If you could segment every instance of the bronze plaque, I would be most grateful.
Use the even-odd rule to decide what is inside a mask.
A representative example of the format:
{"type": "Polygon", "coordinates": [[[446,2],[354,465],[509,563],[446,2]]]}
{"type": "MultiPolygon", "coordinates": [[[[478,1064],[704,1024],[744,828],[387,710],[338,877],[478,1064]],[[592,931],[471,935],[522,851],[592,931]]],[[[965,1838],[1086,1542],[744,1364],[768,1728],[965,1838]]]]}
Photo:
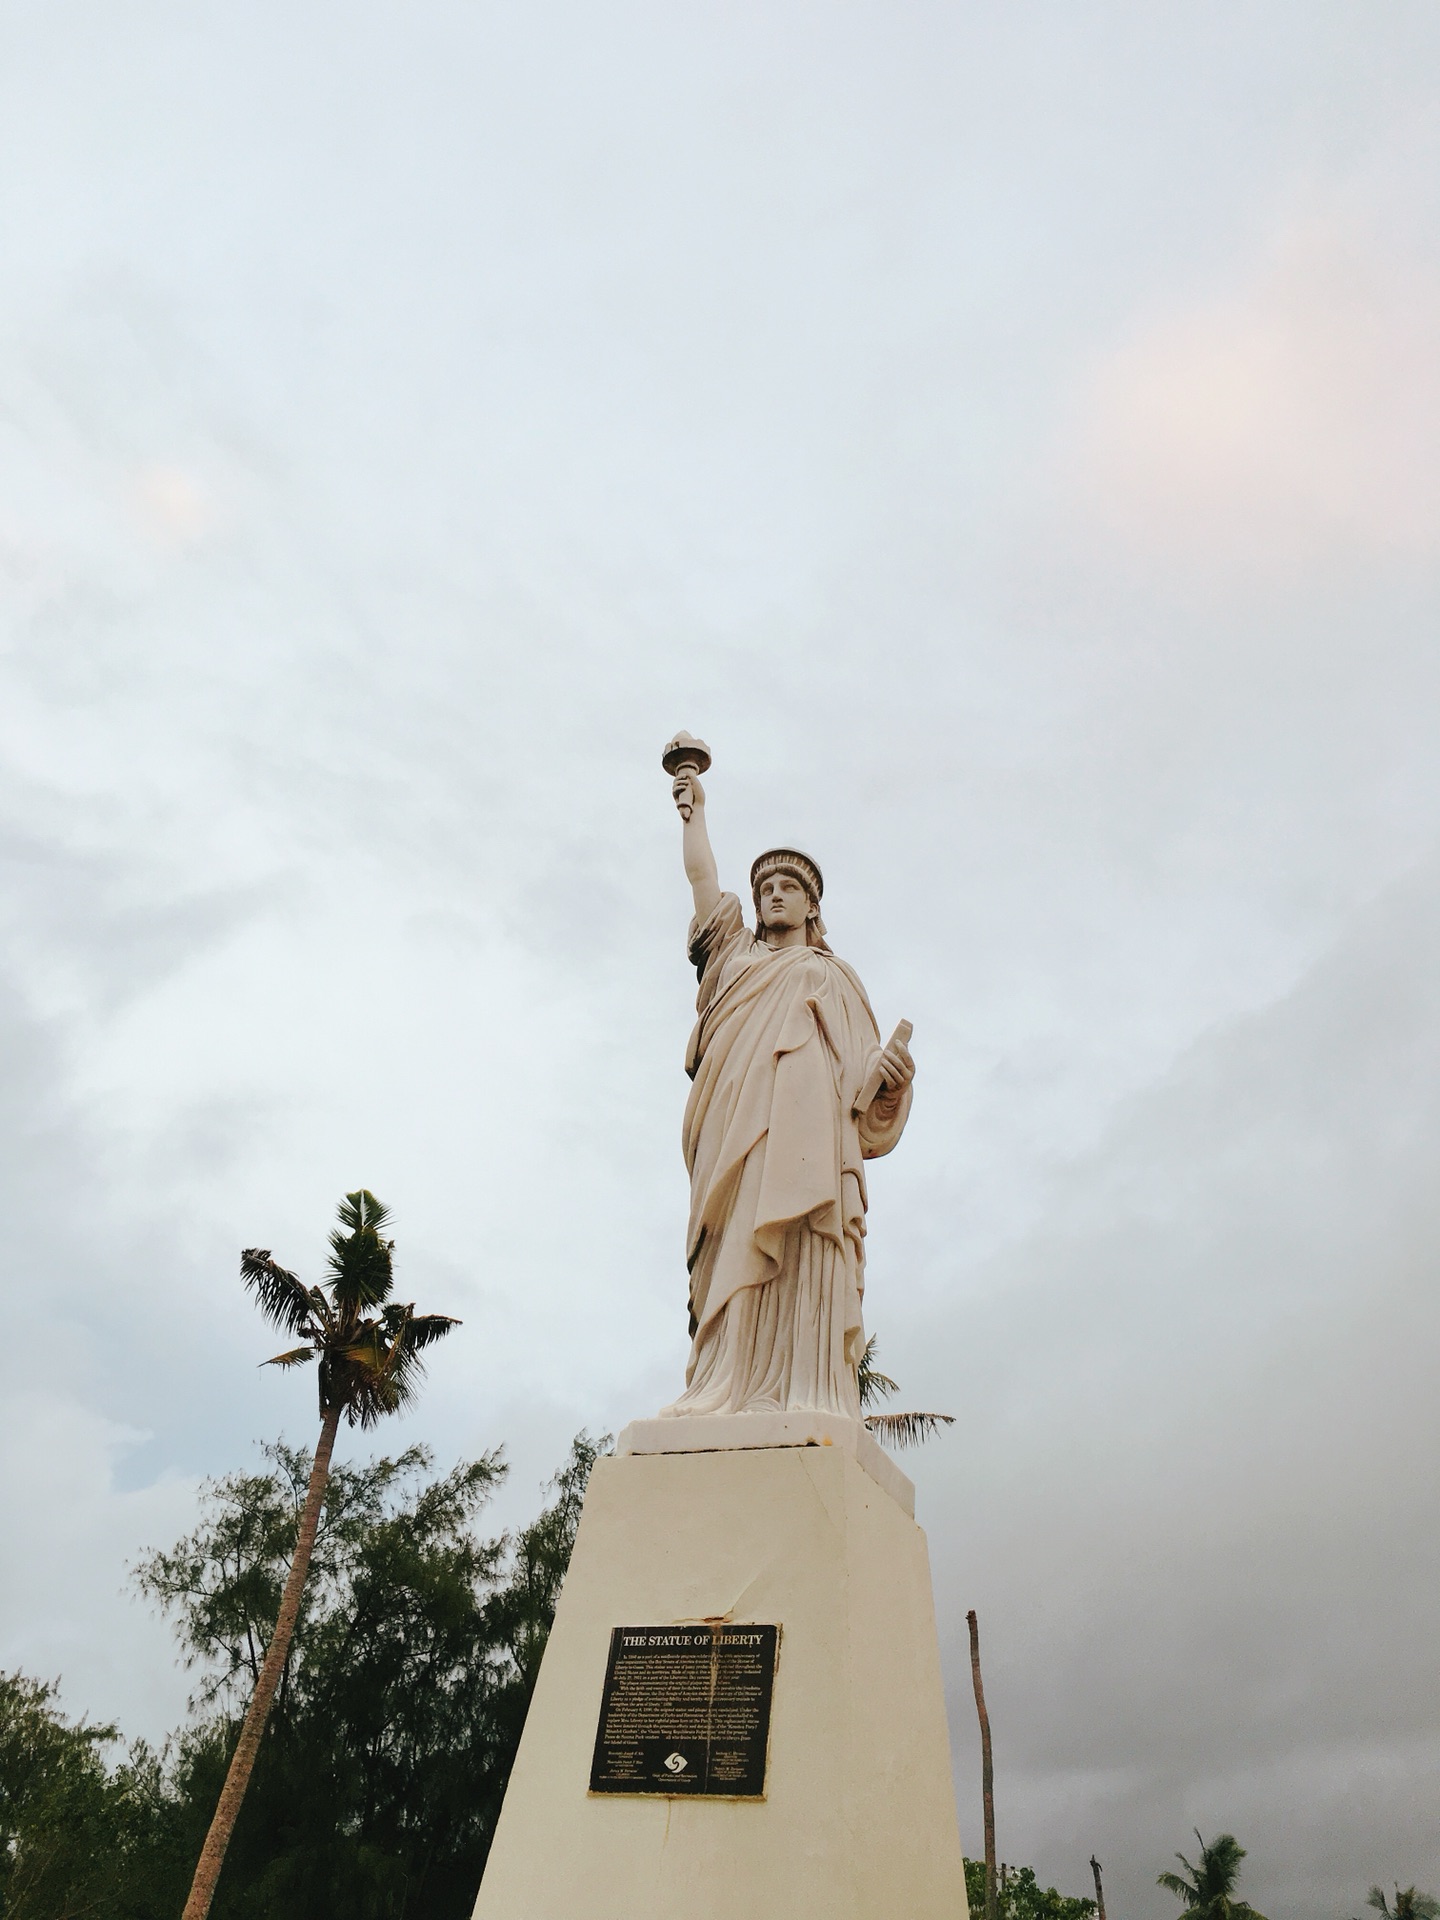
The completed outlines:
{"type": "Polygon", "coordinates": [[[723,1624],[714,1626],[624,1627],[613,1629],[590,1779],[591,1792],[761,1799],[764,1795],[771,1703],[780,1629],[777,1625],[723,1624]]]}

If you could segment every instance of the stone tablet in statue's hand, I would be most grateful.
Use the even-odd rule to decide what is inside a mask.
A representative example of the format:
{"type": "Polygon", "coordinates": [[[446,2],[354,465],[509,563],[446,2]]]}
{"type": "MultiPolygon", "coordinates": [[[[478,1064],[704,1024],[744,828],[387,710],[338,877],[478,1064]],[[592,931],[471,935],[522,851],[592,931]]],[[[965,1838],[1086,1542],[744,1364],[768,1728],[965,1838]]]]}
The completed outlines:
{"type": "Polygon", "coordinates": [[[885,1088],[893,1092],[902,1089],[914,1079],[916,1069],[914,1061],[906,1042],[893,1037],[881,1052],[879,1063],[885,1088]]]}
{"type": "Polygon", "coordinates": [[[915,1076],[915,1066],[908,1044],[913,1032],[913,1023],[903,1019],[872,1061],[856,1099],[854,1110],[859,1115],[871,1114],[876,1121],[888,1122],[899,1114],[906,1091],[915,1076]]]}

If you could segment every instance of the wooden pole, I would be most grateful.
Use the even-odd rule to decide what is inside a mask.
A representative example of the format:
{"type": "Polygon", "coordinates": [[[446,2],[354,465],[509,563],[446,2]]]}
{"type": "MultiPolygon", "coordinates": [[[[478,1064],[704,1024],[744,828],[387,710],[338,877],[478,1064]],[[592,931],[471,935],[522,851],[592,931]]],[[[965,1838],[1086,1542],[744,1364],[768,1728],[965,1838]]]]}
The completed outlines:
{"type": "Polygon", "coordinates": [[[985,1703],[980,1661],[977,1614],[973,1609],[966,1614],[969,1632],[973,1686],[981,1732],[982,1754],[982,1782],[985,1860],[985,1899],[984,1920],[997,1920],[998,1903],[993,1792],[993,1762],[989,1721],[985,1703]]]}
{"type": "Polygon", "coordinates": [[[1097,1920],[1106,1920],[1105,1905],[1101,1874],[1101,1864],[1096,1857],[1092,1854],[1090,1861],[1095,1885],[1097,1910],[1097,1920]]]}

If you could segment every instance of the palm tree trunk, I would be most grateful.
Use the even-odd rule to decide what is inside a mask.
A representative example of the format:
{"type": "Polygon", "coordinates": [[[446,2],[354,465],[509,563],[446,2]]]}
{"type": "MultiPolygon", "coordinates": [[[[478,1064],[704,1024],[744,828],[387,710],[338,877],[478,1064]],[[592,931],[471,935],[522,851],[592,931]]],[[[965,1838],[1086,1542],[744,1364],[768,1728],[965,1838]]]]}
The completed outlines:
{"type": "Polygon", "coordinates": [[[207,1920],[226,1851],[251,1777],[265,1724],[289,1653],[317,1530],[341,1409],[337,1406],[325,1410],[305,1502],[300,1518],[295,1549],[275,1625],[193,1879],[181,1920],[207,1920]]]}
{"type": "Polygon", "coordinates": [[[993,1762],[989,1721],[985,1703],[980,1663],[977,1614],[972,1610],[966,1614],[969,1632],[973,1687],[980,1726],[982,1747],[982,1780],[985,1862],[985,1899],[984,1920],[997,1920],[996,1855],[993,1792],[993,1762]]]}
{"type": "Polygon", "coordinates": [[[1090,1860],[1096,1892],[1097,1920],[1106,1920],[1106,1913],[1102,1882],[1101,1865],[1096,1856],[1092,1855],[1090,1860]]]}

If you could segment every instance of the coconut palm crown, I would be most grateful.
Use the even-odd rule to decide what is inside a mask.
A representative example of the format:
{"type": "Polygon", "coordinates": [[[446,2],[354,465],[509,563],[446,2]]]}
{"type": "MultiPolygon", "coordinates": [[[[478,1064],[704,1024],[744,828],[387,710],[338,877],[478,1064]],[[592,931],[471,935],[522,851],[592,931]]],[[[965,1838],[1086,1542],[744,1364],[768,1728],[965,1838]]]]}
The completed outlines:
{"type": "Polygon", "coordinates": [[[1382,1888],[1377,1885],[1372,1886],[1367,1896],[1367,1904],[1388,1920],[1440,1920],[1440,1900],[1429,1894],[1417,1891],[1416,1887],[1401,1888],[1397,1882],[1395,1886],[1395,1902],[1392,1909],[1382,1888]]]}
{"type": "Polygon", "coordinates": [[[1200,1847],[1198,1863],[1193,1866],[1182,1853],[1175,1856],[1186,1870],[1184,1875],[1166,1871],[1157,1876],[1157,1884],[1176,1895],[1187,1912],[1187,1920],[1265,1920],[1250,1904],[1231,1898],[1246,1851],[1231,1834],[1221,1834],[1207,1846],[1197,1828],[1195,1835],[1200,1847]]]}
{"type": "Polygon", "coordinates": [[[460,1323],[447,1315],[416,1314],[413,1305],[392,1304],[394,1241],[383,1237],[389,1211],[364,1189],[346,1195],[338,1210],[339,1225],[329,1236],[328,1278],[324,1285],[308,1286],[274,1261],[268,1249],[247,1249],[241,1254],[241,1276],[265,1315],[285,1332],[302,1337],[304,1343],[261,1364],[290,1368],[317,1360],[320,1416],[337,1411],[351,1424],[366,1429],[410,1400],[424,1367],[420,1353],[460,1323]]]}

